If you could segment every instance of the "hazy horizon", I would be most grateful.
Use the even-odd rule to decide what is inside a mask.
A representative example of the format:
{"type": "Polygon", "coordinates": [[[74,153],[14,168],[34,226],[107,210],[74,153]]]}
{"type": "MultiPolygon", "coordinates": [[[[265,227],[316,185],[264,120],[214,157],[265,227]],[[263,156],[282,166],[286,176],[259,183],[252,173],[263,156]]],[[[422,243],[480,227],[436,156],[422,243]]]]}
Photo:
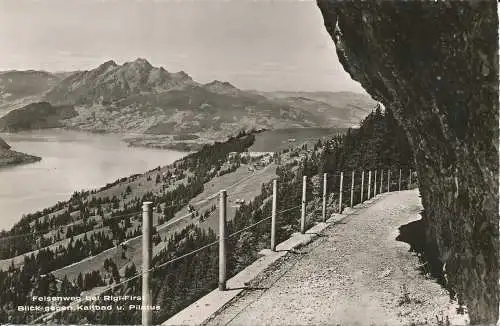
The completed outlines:
{"type": "MultiPolygon", "coordinates": [[[[364,89],[358,90],[341,89],[335,90],[300,90],[280,89],[266,90],[251,88],[240,88],[240,89],[249,91],[268,92],[300,92],[315,93],[327,92],[334,93],[349,92],[360,93],[369,96],[364,89]]],[[[27,69],[10,69],[0,70],[0,73],[11,72],[15,71],[18,72],[36,71],[40,72],[44,72],[52,74],[57,74],[74,73],[80,71],[88,71],[97,68],[101,64],[105,63],[105,60],[99,64],[93,67],[87,69],[69,70],[65,70],[53,71],[42,69],[35,69],[31,68],[27,69]]],[[[222,80],[217,78],[210,80],[206,82],[201,82],[195,78],[193,78],[195,82],[206,83],[216,80],[223,82],[225,81],[229,82],[235,86],[233,82],[229,80],[222,80]]],[[[113,60],[116,64],[121,65],[125,63],[133,61],[141,57],[138,57],[135,59],[119,62],[110,58],[110,59],[106,61],[113,60]]],[[[153,64],[148,60],[152,65],[158,67],[162,67],[171,73],[180,72],[178,71],[168,70],[167,67],[162,66],[153,64]]],[[[188,71],[184,71],[189,75],[193,77],[188,71]]],[[[146,58],[141,58],[142,59],[148,59],[146,58]]]]}
{"type": "Polygon", "coordinates": [[[359,84],[351,79],[338,61],[333,42],[324,27],[321,14],[314,1],[223,1],[157,1],[111,0],[107,1],[87,0],[47,0],[43,1],[17,0],[0,0],[0,46],[4,54],[0,57],[0,70],[42,70],[50,72],[63,72],[92,69],[109,60],[113,60],[119,64],[142,57],[155,66],[161,66],[170,72],[185,71],[196,81],[204,83],[214,80],[228,81],[240,88],[265,91],[351,91],[367,94],[359,84]]]}

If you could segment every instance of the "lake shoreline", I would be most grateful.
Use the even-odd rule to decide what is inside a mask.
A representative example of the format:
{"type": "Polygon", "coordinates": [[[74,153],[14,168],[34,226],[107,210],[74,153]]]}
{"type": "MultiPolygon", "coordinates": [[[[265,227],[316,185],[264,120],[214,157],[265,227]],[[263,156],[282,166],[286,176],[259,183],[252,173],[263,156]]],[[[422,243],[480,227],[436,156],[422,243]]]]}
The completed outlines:
{"type": "Polygon", "coordinates": [[[70,128],[61,126],[62,127],[24,130],[13,132],[0,132],[0,135],[19,135],[44,132],[72,132],[96,135],[111,135],[120,137],[122,141],[132,147],[137,147],[164,150],[170,150],[190,153],[200,150],[205,145],[212,144],[214,141],[210,139],[206,139],[198,136],[195,141],[175,140],[175,138],[181,135],[173,134],[156,135],[152,134],[134,134],[123,132],[115,132],[111,131],[90,129],[70,128]]]}
{"type": "Polygon", "coordinates": [[[165,166],[189,154],[188,152],[163,149],[157,149],[141,147],[131,147],[117,135],[86,133],[88,132],[62,130],[58,129],[16,133],[4,133],[0,135],[16,152],[31,153],[24,156],[23,164],[0,164],[0,177],[1,181],[0,194],[0,206],[3,210],[0,214],[0,229],[8,230],[21,219],[22,215],[29,214],[50,206],[59,201],[68,200],[75,191],[96,189],[125,176],[143,173],[159,166],[165,166]]]}
{"type": "Polygon", "coordinates": [[[42,160],[42,157],[37,156],[12,150],[5,151],[0,151],[0,169],[12,167],[20,165],[29,164],[38,162],[42,160]]]}
{"type": "MultiPolygon", "coordinates": [[[[226,141],[230,136],[224,137],[214,134],[201,134],[197,133],[193,134],[196,138],[186,140],[181,138],[185,134],[157,134],[116,132],[103,130],[61,127],[53,128],[21,131],[10,133],[0,133],[8,135],[18,135],[45,132],[71,132],[95,135],[106,135],[118,137],[131,148],[142,148],[160,150],[167,150],[183,152],[187,154],[201,150],[206,145],[210,145],[217,141],[226,141]]],[[[270,148],[279,151],[288,147],[287,141],[290,137],[294,139],[293,144],[312,139],[319,139],[345,132],[347,128],[307,127],[288,127],[290,128],[272,129],[264,129],[256,132],[257,140],[257,144],[252,147],[257,151],[271,151],[270,148]],[[276,143],[277,138],[280,140],[280,144],[276,143]]]]}

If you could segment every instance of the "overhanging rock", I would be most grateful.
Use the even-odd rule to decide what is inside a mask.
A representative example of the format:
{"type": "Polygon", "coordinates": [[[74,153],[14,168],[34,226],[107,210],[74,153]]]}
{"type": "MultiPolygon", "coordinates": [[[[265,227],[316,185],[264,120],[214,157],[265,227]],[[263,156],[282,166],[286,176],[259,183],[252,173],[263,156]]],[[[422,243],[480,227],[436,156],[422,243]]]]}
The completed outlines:
{"type": "Polygon", "coordinates": [[[323,15],[326,27],[336,45],[338,57],[347,72],[365,88],[367,92],[390,109],[405,131],[412,146],[417,166],[428,237],[437,247],[451,285],[458,294],[459,300],[466,304],[472,324],[490,324],[498,321],[499,290],[498,202],[498,22],[496,1],[439,2],[425,1],[366,1],[362,2],[318,0],[318,5],[323,15]]]}

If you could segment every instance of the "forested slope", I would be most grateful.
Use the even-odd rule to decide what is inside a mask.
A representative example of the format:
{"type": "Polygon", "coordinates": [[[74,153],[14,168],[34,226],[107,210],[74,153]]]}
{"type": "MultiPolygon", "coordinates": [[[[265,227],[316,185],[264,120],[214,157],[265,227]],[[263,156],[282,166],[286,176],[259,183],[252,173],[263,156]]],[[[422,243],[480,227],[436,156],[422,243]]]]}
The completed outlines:
{"type": "MultiPolygon", "coordinates": [[[[307,218],[310,225],[321,218],[320,205],[322,180],[320,175],[324,172],[330,173],[329,183],[328,212],[336,210],[338,193],[335,192],[338,172],[364,169],[412,167],[412,157],[404,136],[388,111],[384,112],[378,108],[361,123],[360,128],[350,130],[346,135],[336,137],[325,142],[318,141],[314,146],[303,146],[289,149],[275,154],[274,161],[279,164],[277,171],[279,188],[278,197],[278,209],[288,211],[278,216],[277,240],[283,241],[299,229],[301,192],[303,174],[308,176],[307,218]]],[[[217,286],[218,251],[216,244],[153,271],[153,304],[161,308],[153,312],[154,322],[162,322],[217,286]]],[[[36,295],[78,295],[81,291],[121,282],[137,274],[139,266],[131,265],[126,268],[124,275],[120,275],[113,262],[106,262],[106,275],[102,275],[97,271],[90,271],[73,281],[64,280],[60,285],[50,273],[45,280],[25,287],[25,295],[32,294],[30,286],[36,287],[36,295]]],[[[269,247],[270,232],[268,223],[261,223],[230,238],[229,242],[228,275],[233,276],[258,258],[258,251],[269,247]]],[[[157,266],[216,241],[216,231],[202,229],[194,224],[166,239],[157,240],[167,242],[167,246],[153,259],[153,265],[157,266]]],[[[261,187],[261,193],[253,201],[241,204],[233,220],[228,223],[228,233],[230,234],[271,216],[272,183],[263,183],[261,187]]],[[[105,312],[68,312],[56,314],[55,320],[62,323],[138,324],[142,315],[139,310],[105,312]]],[[[210,169],[205,166],[214,164],[212,157],[223,159],[232,151],[239,151],[251,145],[251,138],[244,144],[240,141],[227,143],[223,146],[207,146],[200,152],[184,158],[179,168],[203,172],[196,175],[203,177],[210,169]]],[[[24,269],[13,277],[12,271],[0,273],[0,284],[4,290],[3,299],[8,303],[12,296],[8,289],[22,280],[28,280],[33,274],[26,275],[24,269]]],[[[141,295],[139,279],[134,279],[105,292],[117,295],[141,295]]],[[[19,314],[15,317],[4,315],[4,320],[21,322],[26,320],[26,314],[19,314]]],[[[34,272],[38,268],[27,260],[26,264],[34,272]]],[[[17,302],[25,302],[25,297],[16,295],[17,302]]],[[[124,305],[136,305],[133,300],[120,303],[124,305]]],[[[172,214],[163,209],[167,217],[172,214]]],[[[150,195],[149,199],[158,200],[150,195]]]]}

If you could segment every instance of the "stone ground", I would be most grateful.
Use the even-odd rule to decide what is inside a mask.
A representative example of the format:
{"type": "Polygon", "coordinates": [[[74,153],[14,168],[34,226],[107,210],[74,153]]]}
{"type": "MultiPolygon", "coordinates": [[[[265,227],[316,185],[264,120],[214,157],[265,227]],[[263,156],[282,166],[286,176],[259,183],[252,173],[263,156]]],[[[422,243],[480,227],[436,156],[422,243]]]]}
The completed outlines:
{"type": "Polygon", "coordinates": [[[420,218],[419,213],[422,209],[417,189],[380,195],[371,202],[362,205],[349,215],[325,230],[318,240],[286,256],[254,280],[243,293],[215,316],[208,320],[207,325],[425,325],[446,325],[447,316],[451,325],[466,325],[468,315],[460,315],[456,313],[457,303],[451,302],[448,292],[433,280],[418,272],[419,260],[415,253],[409,252],[409,245],[395,240],[400,226],[420,218]]]}

